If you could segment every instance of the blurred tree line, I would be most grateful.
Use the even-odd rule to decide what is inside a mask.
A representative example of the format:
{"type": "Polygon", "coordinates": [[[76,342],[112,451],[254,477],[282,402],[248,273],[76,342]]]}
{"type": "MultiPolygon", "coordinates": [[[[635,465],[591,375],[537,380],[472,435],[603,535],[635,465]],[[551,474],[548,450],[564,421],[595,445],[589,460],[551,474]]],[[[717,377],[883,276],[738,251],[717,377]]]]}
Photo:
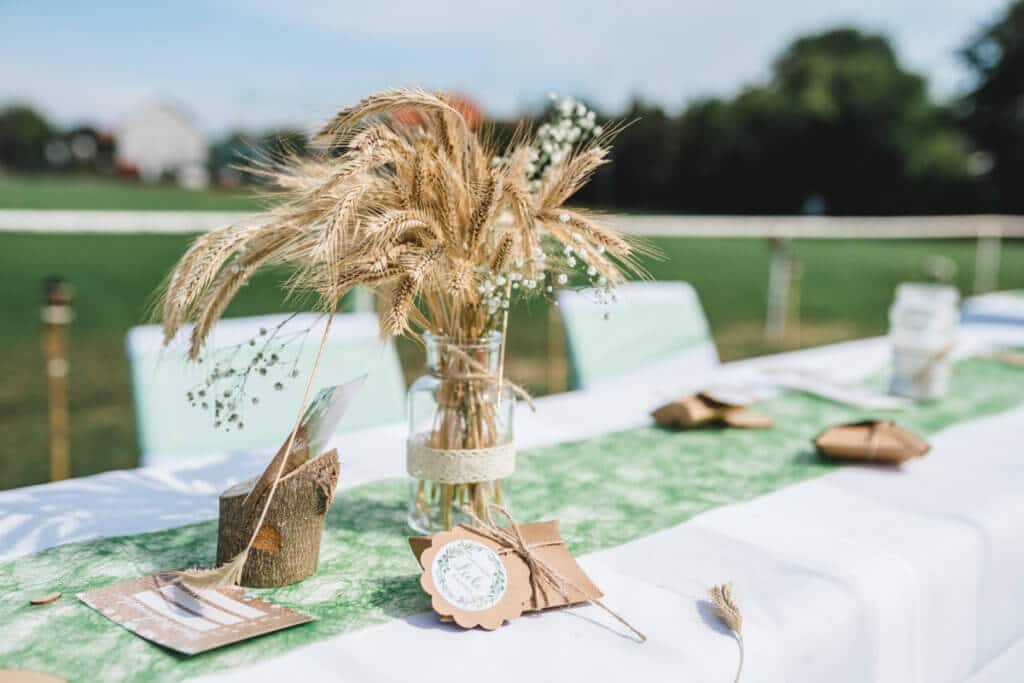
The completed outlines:
{"type": "MultiPolygon", "coordinates": [[[[615,140],[613,161],[576,197],[576,202],[617,209],[704,213],[740,213],[919,214],[953,212],[1024,212],[1024,0],[1014,0],[1003,15],[971,39],[960,55],[973,74],[973,89],[950,101],[935,102],[924,77],[904,68],[886,37],[846,27],[796,39],[775,59],[768,81],[747,87],[732,97],[694,100],[677,116],[639,100],[615,120],[629,122],[615,140]]],[[[16,107],[0,112],[0,167],[36,172],[52,167],[54,129],[28,108],[16,107]]],[[[303,151],[305,140],[298,132],[280,131],[254,136],[235,133],[211,146],[212,177],[230,186],[259,180],[234,168],[251,160],[271,157],[285,150],[303,151]]],[[[496,140],[508,139],[517,122],[488,122],[496,140]]]]}
{"type": "Polygon", "coordinates": [[[614,159],[577,198],[581,202],[622,209],[704,213],[743,213],[916,214],[981,211],[1024,212],[1024,0],[1016,1],[1003,19],[976,36],[962,52],[975,77],[975,88],[949,103],[937,103],[930,97],[925,78],[904,68],[886,38],[852,29],[839,29],[797,39],[775,60],[769,81],[745,88],[733,98],[711,98],[691,102],[681,114],[672,117],[658,107],[637,100],[621,118],[630,123],[615,141],[614,159]]]}

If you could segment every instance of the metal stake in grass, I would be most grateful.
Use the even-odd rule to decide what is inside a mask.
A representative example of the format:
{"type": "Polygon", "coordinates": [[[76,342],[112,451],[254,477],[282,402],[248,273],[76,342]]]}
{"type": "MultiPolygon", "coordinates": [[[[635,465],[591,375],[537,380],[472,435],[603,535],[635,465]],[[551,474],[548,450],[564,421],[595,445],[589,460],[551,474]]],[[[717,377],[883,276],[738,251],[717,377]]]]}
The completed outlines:
{"type": "Polygon", "coordinates": [[[68,330],[72,317],[70,288],[60,276],[51,276],[44,284],[44,305],[42,310],[43,332],[43,345],[48,383],[48,416],[50,443],[50,481],[67,479],[70,475],[70,457],[67,394],[68,350],[68,330]]]}

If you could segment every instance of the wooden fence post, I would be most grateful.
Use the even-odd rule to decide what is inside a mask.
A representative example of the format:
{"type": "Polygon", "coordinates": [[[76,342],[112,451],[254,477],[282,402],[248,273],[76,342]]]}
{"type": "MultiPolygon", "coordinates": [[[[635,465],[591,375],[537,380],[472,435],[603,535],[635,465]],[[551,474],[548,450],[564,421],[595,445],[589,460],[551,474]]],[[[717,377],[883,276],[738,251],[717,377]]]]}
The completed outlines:
{"type": "Polygon", "coordinates": [[[783,238],[771,238],[772,256],[768,282],[764,336],[765,341],[779,347],[784,341],[792,268],[792,260],[789,253],[787,240],[783,238]]]}
{"type": "Polygon", "coordinates": [[[552,303],[548,308],[548,324],[547,335],[548,339],[547,360],[547,393],[551,394],[563,392],[567,389],[567,369],[565,359],[565,343],[564,334],[557,306],[552,303]]]}
{"type": "Polygon", "coordinates": [[[993,229],[983,232],[979,232],[976,243],[976,255],[974,289],[974,293],[982,293],[992,291],[998,288],[998,278],[1000,263],[1001,239],[1001,231],[997,229],[993,229]]]}
{"type": "Polygon", "coordinates": [[[788,310],[789,314],[788,324],[793,332],[791,337],[797,347],[802,346],[801,331],[801,304],[803,269],[802,265],[795,258],[791,258],[790,267],[789,289],[787,293],[788,310]]]}
{"type": "Polygon", "coordinates": [[[43,348],[48,386],[48,415],[50,450],[50,481],[70,478],[69,422],[67,392],[68,356],[68,330],[72,317],[70,287],[60,276],[52,276],[44,282],[44,303],[41,314],[43,326],[43,348]]]}

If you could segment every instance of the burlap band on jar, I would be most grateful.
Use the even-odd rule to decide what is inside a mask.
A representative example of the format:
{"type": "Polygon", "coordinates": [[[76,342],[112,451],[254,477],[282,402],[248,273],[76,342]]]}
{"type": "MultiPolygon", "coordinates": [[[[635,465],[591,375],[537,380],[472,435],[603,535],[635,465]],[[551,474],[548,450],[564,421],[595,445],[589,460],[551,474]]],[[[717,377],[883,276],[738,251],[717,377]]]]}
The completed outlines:
{"type": "Polygon", "coordinates": [[[505,479],[513,474],[515,467],[515,447],[513,443],[483,449],[436,449],[425,445],[426,435],[416,435],[407,441],[407,471],[410,476],[417,479],[449,484],[461,484],[505,479]]]}

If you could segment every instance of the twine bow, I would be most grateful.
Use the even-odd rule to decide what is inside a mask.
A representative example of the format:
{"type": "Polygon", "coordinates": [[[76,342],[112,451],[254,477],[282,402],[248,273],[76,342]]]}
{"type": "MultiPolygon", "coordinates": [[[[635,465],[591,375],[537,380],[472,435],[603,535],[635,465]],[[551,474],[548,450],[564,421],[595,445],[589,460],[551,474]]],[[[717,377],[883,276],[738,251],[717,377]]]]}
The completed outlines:
{"type": "Polygon", "coordinates": [[[457,381],[471,381],[492,382],[500,388],[507,387],[520,399],[527,403],[534,413],[536,408],[531,395],[521,386],[504,378],[501,372],[496,378],[484,364],[475,359],[454,343],[439,341],[438,345],[456,357],[467,365],[471,372],[457,372],[450,369],[443,371],[430,371],[432,375],[441,379],[457,381]]]}
{"type": "Polygon", "coordinates": [[[881,434],[881,428],[884,427],[888,428],[894,424],[890,421],[878,421],[871,424],[867,436],[867,460],[874,460],[877,455],[878,447],[881,434]]]}
{"type": "Polygon", "coordinates": [[[915,383],[924,384],[930,382],[940,366],[945,360],[951,356],[955,348],[955,342],[951,342],[946,346],[931,355],[923,366],[914,376],[915,383]]]}
{"type": "Polygon", "coordinates": [[[573,590],[584,596],[585,600],[604,610],[636,635],[641,643],[647,640],[646,636],[595,596],[590,595],[583,589],[562,575],[533,552],[539,545],[528,545],[521,532],[519,524],[515,521],[508,510],[502,506],[493,503],[488,505],[486,521],[480,519],[468,505],[462,509],[478,527],[474,531],[496,543],[504,550],[514,552],[521,557],[529,568],[533,592],[537,591],[538,582],[542,581],[553,588],[566,602],[572,602],[568,591],[573,590]],[[508,520],[510,526],[499,526],[494,521],[491,510],[496,511],[508,520]]]}

